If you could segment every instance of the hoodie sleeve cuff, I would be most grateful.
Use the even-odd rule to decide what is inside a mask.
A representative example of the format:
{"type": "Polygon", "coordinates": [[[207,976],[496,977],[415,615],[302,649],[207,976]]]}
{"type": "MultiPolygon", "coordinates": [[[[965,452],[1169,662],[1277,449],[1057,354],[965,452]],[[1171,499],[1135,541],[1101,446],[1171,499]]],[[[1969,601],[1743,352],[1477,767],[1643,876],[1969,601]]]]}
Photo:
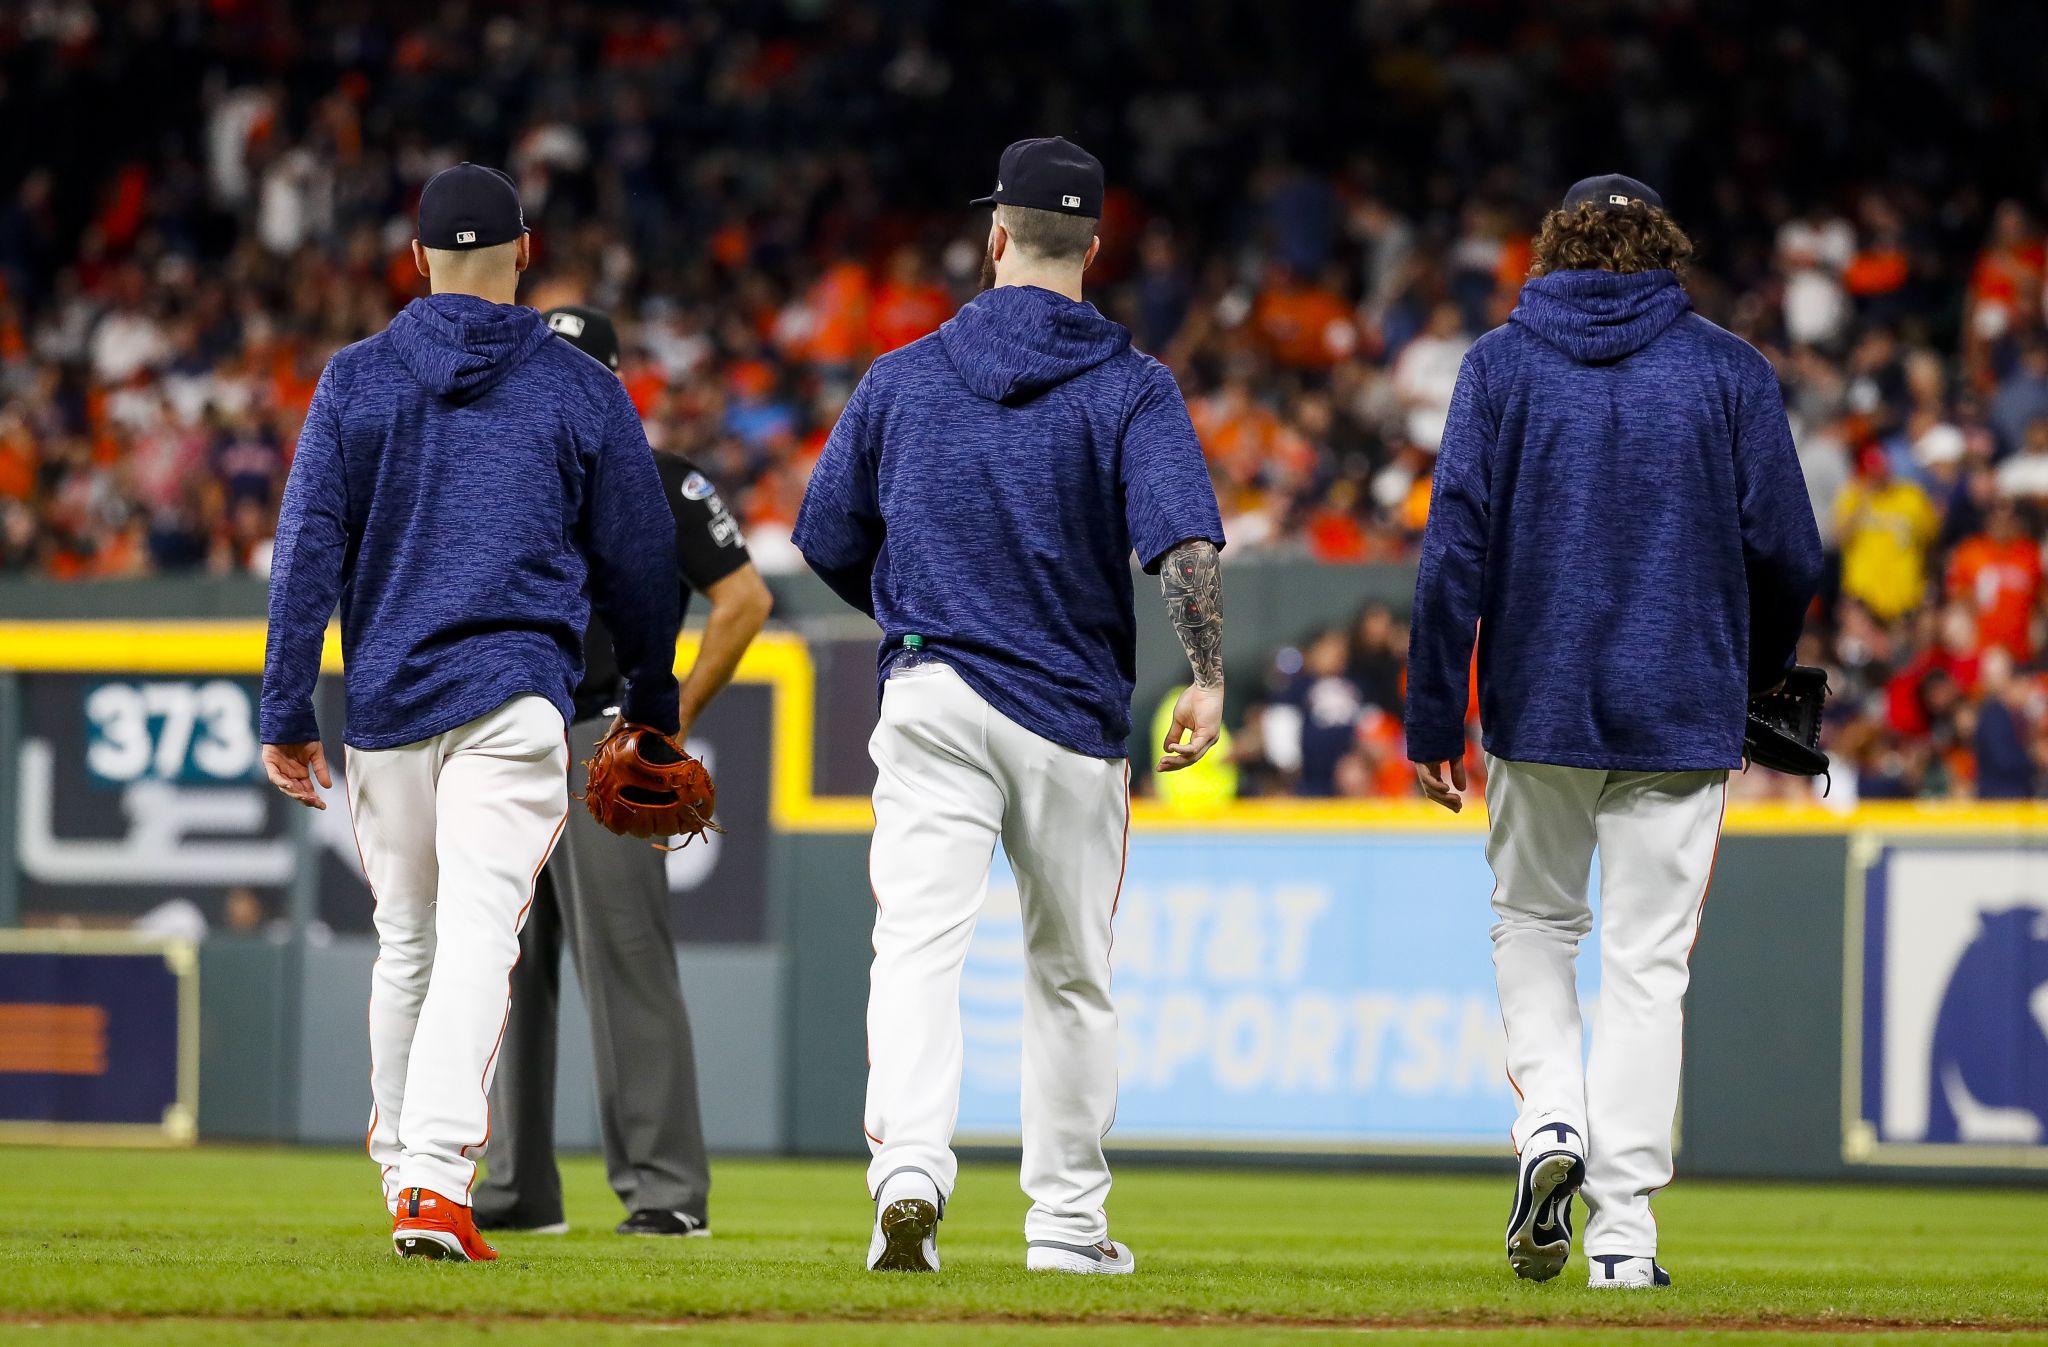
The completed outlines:
{"type": "Polygon", "coordinates": [[[1467,743],[1461,730],[1451,736],[1437,733],[1417,733],[1411,730],[1407,740],[1406,752],[1409,761],[1419,763],[1437,763],[1463,760],[1467,743]]]}
{"type": "Polygon", "coordinates": [[[266,744],[297,744],[314,742],[320,739],[316,718],[310,706],[285,710],[263,709],[260,716],[260,741],[266,744]]]}
{"type": "Polygon", "coordinates": [[[629,681],[621,705],[621,714],[627,722],[646,726],[672,736],[680,727],[677,684],[670,678],[665,687],[655,686],[644,689],[639,683],[629,681]]]}

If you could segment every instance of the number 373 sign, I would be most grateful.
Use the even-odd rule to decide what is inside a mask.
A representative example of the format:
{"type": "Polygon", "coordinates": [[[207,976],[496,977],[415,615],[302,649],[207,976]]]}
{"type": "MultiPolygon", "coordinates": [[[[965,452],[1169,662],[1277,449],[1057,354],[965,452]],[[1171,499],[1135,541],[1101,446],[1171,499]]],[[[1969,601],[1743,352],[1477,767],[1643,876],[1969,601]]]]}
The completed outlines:
{"type": "Polygon", "coordinates": [[[203,681],[103,682],[88,686],[83,697],[87,735],[84,763],[91,778],[102,785],[121,786],[145,780],[198,784],[241,782],[253,776],[260,758],[249,691],[239,682],[216,679],[203,681]]]}
{"type": "Polygon", "coordinates": [[[173,896],[204,903],[231,886],[278,889],[290,879],[296,866],[287,803],[262,781],[255,711],[259,685],[255,678],[123,678],[65,673],[21,674],[21,737],[15,772],[15,853],[22,877],[24,912],[132,917],[173,896]]]}

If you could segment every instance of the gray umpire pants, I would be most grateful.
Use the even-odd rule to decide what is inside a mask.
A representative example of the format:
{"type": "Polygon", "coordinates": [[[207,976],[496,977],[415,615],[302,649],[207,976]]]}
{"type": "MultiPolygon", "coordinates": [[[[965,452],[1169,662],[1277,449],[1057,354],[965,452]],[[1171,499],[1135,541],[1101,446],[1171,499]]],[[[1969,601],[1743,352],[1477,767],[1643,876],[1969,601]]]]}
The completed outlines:
{"type": "MultiPolygon", "coordinates": [[[[554,1160],[554,1118],[561,955],[566,940],[590,1016],[604,1151],[610,1185],[628,1210],[676,1210],[706,1221],[709,1183],[692,1046],[668,918],[668,886],[663,856],[642,840],[611,835],[574,800],[558,846],[542,872],[521,938],[521,957],[512,974],[510,1004],[492,1092],[485,1175],[472,1194],[474,1207],[484,1221],[521,1226],[549,1225],[564,1220],[560,1179],[554,1160]]],[[[570,731],[573,759],[581,761],[604,733],[608,719],[579,720],[570,731]]]]}

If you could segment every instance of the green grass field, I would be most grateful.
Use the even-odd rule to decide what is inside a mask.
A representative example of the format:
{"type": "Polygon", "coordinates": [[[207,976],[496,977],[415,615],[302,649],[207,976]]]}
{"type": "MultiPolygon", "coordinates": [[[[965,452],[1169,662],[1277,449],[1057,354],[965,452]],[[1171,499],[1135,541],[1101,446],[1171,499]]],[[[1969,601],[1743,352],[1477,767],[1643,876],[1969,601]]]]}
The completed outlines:
{"type": "Polygon", "coordinates": [[[717,1168],[713,1240],[625,1240],[609,1233],[619,1214],[594,1160],[566,1164],[572,1235],[499,1237],[500,1262],[482,1267],[397,1261],[391,1256],[370,1165],[360,1155],[304,1150],[212,1148],[183,1152],[0,1149],[0,1342],[334,1344],[394,1340],[488,1344],[645,1342],[680,1332],[690,1344],[1099,1345],[1173,1341],[1195,1347],[1338,1342],[1370,1329],[1375,1343],[1540,1344],[1919,1342],[1967,1328],[1970,1343],[2048,1342],[2048,1194],[2014,1191],[1680,1184],[1658,1203],[1674,1288],[1650,1293],[1589,1292],[1580,1260],[1546,1286],[1516,1283],[1497,1248],[1508,1193],[1499,1179],[1124,1168],[1111,1201],[1114,1232],[1137,1250],[1133,1278],[1070,1278],[1022,1271],[1021,1199],[1011,1167],[969,1167],[941,1232],[946,1271],[935,1277],[866,1274],[861,1265],[870,1211],[857,1162],[725,1162],[717,1168]]]}

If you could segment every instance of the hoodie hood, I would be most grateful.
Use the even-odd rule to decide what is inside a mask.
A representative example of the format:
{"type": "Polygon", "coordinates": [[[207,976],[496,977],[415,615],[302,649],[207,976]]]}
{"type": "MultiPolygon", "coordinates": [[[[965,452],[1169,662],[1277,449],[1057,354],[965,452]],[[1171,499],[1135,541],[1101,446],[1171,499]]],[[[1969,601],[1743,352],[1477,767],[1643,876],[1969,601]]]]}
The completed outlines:
{"type": "Polygon", "coordinates": [[[1006,404],[1022,403],[1122,353],[1131,346],[1129,330],[1101,315],[1093,306],[1032,286],[1002,286],[982,293],[939,327],[939,336],[945,354],[970,390],[984,399],[1006,404]]]}
{"type": "Polygon", "coordinates": [[[392,321],[389,331],[401,361],[424,390],[459,404],[476,400],[501,381],[555,336],[534,308],[497,304],[476,297],[449,293],[414,300],[392,321]]]}
{"type": "Polygon", "coordinates": [[[1521,324],[1581,364],[1602,364],[1618,361],[1642,349],[1691,309],[1690,299],[1671,270],[1662,269],[1628,274],[1599,270],[1565,270],[1530,279],[1524,285],[1509,321],[1521,324]]]}

